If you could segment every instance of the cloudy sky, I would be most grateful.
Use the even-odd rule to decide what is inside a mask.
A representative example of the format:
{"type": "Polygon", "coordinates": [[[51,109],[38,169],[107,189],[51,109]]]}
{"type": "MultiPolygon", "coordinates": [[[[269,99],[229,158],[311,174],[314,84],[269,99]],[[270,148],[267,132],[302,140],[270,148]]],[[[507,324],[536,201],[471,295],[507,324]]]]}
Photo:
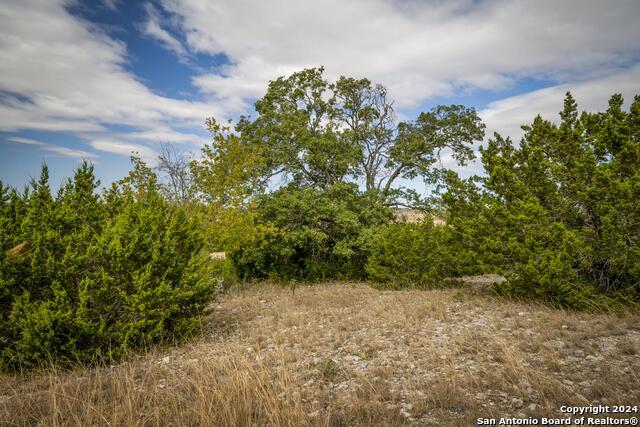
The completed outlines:
{"type": "Polygon", "coordinates": [[[161,143],[175,144],[179,150],[196,152],[208,139],[203,124],[206,117],[231,118],[252,112],[252,102],[264,93],[268,80],[308,67],[324,65],[328,76],[366,77],[388,88],[401,115],[409,118],[438,104],[459,103],[477,107],[491,132],[496,131],[518,138],[520,125],[529,122],[538,113],[555,120],[565,91],[572,90],[582,110],[605,109],[609,94],[620,91],[628,101],[640,90],[640,2],[636,0],[515,1],[469,0],[158,0],[144,1],[122,0],[2,0],[0,7],[0,180],[20,188],[32,176],[37,176],[41,162],[46,161],[52,170],[52,185],[57,186],[82,158],[93,161],[104,185],[127,174],[129,154],[134,151],[152,162],[161,143]]]}

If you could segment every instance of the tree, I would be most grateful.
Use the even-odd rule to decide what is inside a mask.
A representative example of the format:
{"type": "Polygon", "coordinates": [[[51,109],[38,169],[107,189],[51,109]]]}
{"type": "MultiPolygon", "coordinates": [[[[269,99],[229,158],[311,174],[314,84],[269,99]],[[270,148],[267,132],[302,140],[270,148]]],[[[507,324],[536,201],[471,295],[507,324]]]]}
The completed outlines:
{"type": "Polygon", "coordinates": [[[444,153],[450,153],[460,165],[473,158],[472,144],[484,136],[484,127],[474,109],[458,105],[440,106],[419,115],[417,120],[398,122],[394,113],[393,102],[388,99],[386,89],[367,80],[342,77],[331,83],[323,77],[323,68],[311,68],[270,82],[266,94],[255,103],[256,118],[243,116],[232,130],[231,125],[224,126],[212,118],[207,121],[214,140],[203,149],[203,161],[194,164],[195,179],[209,200],[224,204],[246,200],[276,184],[276,180],[293,183],[299,187],[327,188],[338,183],[362,181],[368,193],[375,194],[391,205],[407,194],[406,189],[396,186],[399,179],[421,178],[431,182],[439,177],[441,168],[435,167],[444,153]]]}
{"type": "Polygon", "coordinates": [[[164,196],[170,201],[175,203],[184,204],[193,201],[195,197],[195,189],[190,167],[191,159],[190,154],[179,151],[172,145],[168,144],[162,144],[160,153],[158,157],[159,165],[155,168],[160,172],[161,184],[161,190],[164,196]]]}
{"type": "Polygon", "coordinates": [[[0,369],[20,369],[54,361],[64,365],[79,362],[90,363],[121,356],[130,348],[137,348],[187,333],[197,326],[199,319],[217,288],[212,282],[207,264],[208,258],[202,251],[204,241],[198,221],[188,215],[183,207],[167,202],[161,195],[155,174],[141,160],[133,157],[134,167],[129,176],[114,185],[101,197],[96,191],[99,184],[93,174],[93,167],[84,162],[54,197],[49,190],[48,169],[44,164],[39,180],[32,180],[30,191],[21,196],[0,184],[0,333],[0,369]],[[17,252],[17,247],[28,248],[17,252]]]}
{"type": "Polygon", "coordinates": [[[380,226],[389,222],[392,216],[390,209],[380,206],[379,200],[359,191],[356,184],[339,183],[322,189],[290,185],[260,197],[256,200],[254,233],[239,233],[226,249],[240,276],[246,278],[264,278],[318,280],[331,278],[350,279],[361,279],[364,275],[364,266],[369,253],[373,232],[380,226]]]}
{"type": "Polygon", "coordinates": [[[636,96],[628,112],[622,109],[624,99],[618,94],[611,96],[608,109],[604,112],[579,114],[575,100],[567,92],[559,126],[538,116],[527,126],[522,126],[526,133],[518,146],[497,134],[481,152],[486,175],[475,190],[478,194],[469,198],[474,191],[471,185],[462,193],[460,185],[451,179],[448,192],[443,199],[452,217],[450,223],[457,230],[471,230],[470,240],[476,241],[480,253],[492,253],[491,259],[511,278],[500,290],[511,294],[542,297],[567,306],[577,307],[603,303],[603,296],[637,300],[640,293],[640,98],[636,96]],[[469,200],[475,199],[472,209],[459,210],[465,197],[469,200]]]}

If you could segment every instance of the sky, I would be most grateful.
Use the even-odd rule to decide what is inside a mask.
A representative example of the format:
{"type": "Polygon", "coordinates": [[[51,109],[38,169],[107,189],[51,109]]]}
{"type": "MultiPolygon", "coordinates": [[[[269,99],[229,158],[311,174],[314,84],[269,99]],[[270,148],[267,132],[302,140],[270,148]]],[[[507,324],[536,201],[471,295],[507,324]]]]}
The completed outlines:
{"type": "MultiPolygon", "coordinates": [[[[209,138],[203,124],[207,116],[225,120],[253,113],[253,102],[263,95],[270,80],[309,67],[324,66],[327,78],[342,76],[365,77],[387,87],[400,117],[410,119],[438,104],[462,104],[476,108],[487,127],[488,136],[495,131],[519,141],[523,124],[530,123],[537,113],[550,120],[557,120],[565,92],[571,90],[581,110],[604,110],[611,93],[622,93],[628,104],[640,90],[640,2],[636,0],[569,0],[559,1],[469,0],[151,0],[147,1],[121,0],[2,0],[0,7],[0,181],[21,188],[33,177],[37,177],[43,161],[49,165],[54,188],[84,159],[94,162],[96,174],[105,186],[127,174],[132,151],[153,165],[162,143],[196,155],[209,138]]],[[[464,175],[481,171],[477,163],[458,170],[464,175]]]]}

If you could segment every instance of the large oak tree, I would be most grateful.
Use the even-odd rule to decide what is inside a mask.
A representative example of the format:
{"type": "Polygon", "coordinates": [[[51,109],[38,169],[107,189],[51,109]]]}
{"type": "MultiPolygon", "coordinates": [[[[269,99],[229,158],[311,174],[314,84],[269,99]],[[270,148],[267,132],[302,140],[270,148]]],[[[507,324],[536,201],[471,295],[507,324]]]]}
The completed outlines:
{"type": "Polygon", "coordinates": [[[241,203],[256,194],[284,182],[301,187],[325,188],[340,182],[361,182],[367,192],[377,194],[388,204],[394,204],[407,195],[408,190],[397,185],[400,179],[420,178],[432,183],[443,169],[441,159],[445,154],[450,155],[461,165],[474,158],[472,144],[484,137],[484,126],[474,109],[459,105],[439,106],[418,115],[415,120],[398,121],[386,89],[365,79],[341,77],[335,82],[328,81],[323,74],[323,68],[311,68],[270,82],[265,95],[255,103],[256,117],[244,116],[234,126],[222,124],[214,118],[208,119],[207,124],[214,140],[203,149],[203,159],[193,165],[196,180],[209,202],[226,206],[241,203]]]}

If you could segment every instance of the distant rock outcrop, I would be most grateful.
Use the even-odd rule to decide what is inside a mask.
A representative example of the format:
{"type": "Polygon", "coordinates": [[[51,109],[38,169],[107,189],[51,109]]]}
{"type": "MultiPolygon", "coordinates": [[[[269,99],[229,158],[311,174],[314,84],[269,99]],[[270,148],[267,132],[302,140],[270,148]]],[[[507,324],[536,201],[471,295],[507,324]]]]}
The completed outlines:
{"type": "Polygon", "coordinates": [[[405,208],[394,208],[393,210],[395,218],[399,222],[414,223],[418,223],[423,221],[426,217],[432,218],[433,224],[437,226],[443,226],[447,224],[443,219],[433,216],[429,216],[423,211],[417,209],[405,208]]]}
{"type": "Polygon", "coordinates": [[[222,260],[226,259],[226,255],[224,251],[220,252],[213,252],[209,254],[210,258],[216,260],[222,260]]]}

